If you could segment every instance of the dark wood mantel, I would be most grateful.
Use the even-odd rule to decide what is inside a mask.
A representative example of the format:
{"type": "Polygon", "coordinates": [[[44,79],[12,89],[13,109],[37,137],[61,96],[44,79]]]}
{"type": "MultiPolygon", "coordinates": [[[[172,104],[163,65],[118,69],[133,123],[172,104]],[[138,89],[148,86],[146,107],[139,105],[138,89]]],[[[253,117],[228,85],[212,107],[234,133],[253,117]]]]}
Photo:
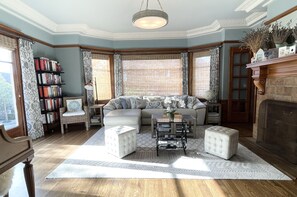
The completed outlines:
{"type": "Polygon", "coordinates": [[[265,90],[266,78],[279,77],[297,75],[297,54],[296,54],[288,56],[279,58],[277,58],[268,60],[260,62],[255,63],[247,64],[247,68],[253,69],[252,70],[252,78],[254,79],[254,83],[255,85],[258,89],[258,94],[263,95],[265,94],[265,90]]]}

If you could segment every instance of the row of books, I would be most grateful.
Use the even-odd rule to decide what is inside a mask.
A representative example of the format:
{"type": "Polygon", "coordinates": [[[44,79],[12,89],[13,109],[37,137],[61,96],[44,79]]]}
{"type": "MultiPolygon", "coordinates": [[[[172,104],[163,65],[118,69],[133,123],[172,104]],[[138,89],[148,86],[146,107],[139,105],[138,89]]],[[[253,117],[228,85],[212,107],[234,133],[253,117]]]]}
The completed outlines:
{"type": "Polygon", "coordinates": [[[59,119],[59,113],[57,112],[48,112],[50,113],[42,114],[42,120],[43,124],[47,124],[57,122],[59,119]]]}
{"type": "Polygon", "coordinates": [[[61,76],[56,74],[50,73],[40,73],[36,76],[38,76],[38,84],[61,84],[62,82],[61,76]]]}
{"type": "Polygon", "coordinates": [[[62,88],[60,86],[56,85],[51,85],[53,86],[39,86],[39,93],[40,97],[55,97],[62,96],[62,88]]]}
{"type": "Polygon", "coordinates": [[[38,72],[39,70],[46,71],[50,71],[61,72],[62,70],[62,68],[58,61],[52,60],[47,59],[49,58],[41,57],[36,58],[38,57],[34,58],[35,68],[38,72]]]}
{"type": "Polygon", "coordinates": [[[62,98],[56,98],[54,99],[40,99],[40,106],[42,111],[48,110],[46,111],[58,110],[61,106],[62,108],[62,98]]]}

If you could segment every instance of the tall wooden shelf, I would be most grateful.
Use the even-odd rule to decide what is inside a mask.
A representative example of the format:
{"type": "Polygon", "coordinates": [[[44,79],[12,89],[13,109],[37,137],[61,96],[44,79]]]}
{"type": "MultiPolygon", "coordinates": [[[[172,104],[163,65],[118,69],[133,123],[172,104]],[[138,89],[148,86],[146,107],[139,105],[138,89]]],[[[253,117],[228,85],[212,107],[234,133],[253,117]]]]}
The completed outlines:
{"type": "Polygon", "coordinates": [[[265,94],[265,89],[266,79],[271,77],[290,76],[297,75],[297,54],[292,55],[279,58],[272,59],[265,61],[249,64],[247,64],[247,68],[248,68],[252,69],[252,77],[254,81],[255,86],[258,88],[258,94],[263,95],[265,94]]]}
{"type": "Polygon", "coordinates": [[[38,89],[41,112],[43,120],[44,128],[47,133],[61,127],[59,127],[60,122],[59,113],[59,108],[62,107],[63,102],[62,85],[64,85],[62,81],[61,74],[63,73],[62,69],[60,65],[57,61],[53,60],[43,57],[36,57],[34,59],[36,74],[38,89]]]}

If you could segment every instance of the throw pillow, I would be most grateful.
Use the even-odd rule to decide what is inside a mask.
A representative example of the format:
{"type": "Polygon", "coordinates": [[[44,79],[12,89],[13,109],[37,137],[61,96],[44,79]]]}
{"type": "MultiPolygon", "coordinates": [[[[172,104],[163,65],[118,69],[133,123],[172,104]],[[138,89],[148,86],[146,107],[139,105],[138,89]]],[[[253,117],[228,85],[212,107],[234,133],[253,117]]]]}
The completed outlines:
{"type": "Polygon", "coordinates": [[[198,109],[207,107],[204,105],[206,104],[203,104],[199,99],[197,103],[196,101],[196,103],[193,107],[193,109],[198,109]]]}
{"type": "Polygon", "coordinates": [[[130,109],[128,108],[127,99],[121,98],[120,98],[121,104],[124,110],[125,109],[130,109]]]}
{"type": "Polygon", "coordinates": [[[144,109],[146,106],[146,100],[140,99],[137,98],[136,101],[136,108],[139,109],[144,109]]]}
{"type": "Polygon", "coordinates": [[[68,111],[72,112],[76,112],[82,110],[82,99],[69,99],[71,100],[66,100],[67,110],[68,111]]]}
{"type": "Polygon", "coordinates": [[[104,105],[103,109],[108,110],[114,110],[115,108],[115,107],[112,102],[107,103],[106,105],[104,105]]]}
{"type": "Polygon", "coordinates": [[[193,107],[196,103],[196,98],[193,96],[188,96],[187,101],[187,108],[192,109],[193,107]]]}
{"type": "Polygon", "coordinates": [[[135,97],[131,97],[130,100],[131,105],[131,109],[137,109],[137,101],[135,97]]]}
{"type": "Polygon", "coordinates": [[[117,98],[118,99],[113,99],[113,101],[112,101],[114,105],[116,108],[117,109],[123,109],[121,102],[121,100],[117,98]]]}
{"type": "Polygon", "coordinates": [[[186,108],[187,103],[188,95],[182,95],[178,96],[175,96],[176,100],[180,101],[178,103],[178,108],[186,108]]]}
{"type": "Polygon", "coordinates": [[[148,109],[163,109],[162,101],[150,101],[149,103],[148,101],[145,108],[148,109]]]}

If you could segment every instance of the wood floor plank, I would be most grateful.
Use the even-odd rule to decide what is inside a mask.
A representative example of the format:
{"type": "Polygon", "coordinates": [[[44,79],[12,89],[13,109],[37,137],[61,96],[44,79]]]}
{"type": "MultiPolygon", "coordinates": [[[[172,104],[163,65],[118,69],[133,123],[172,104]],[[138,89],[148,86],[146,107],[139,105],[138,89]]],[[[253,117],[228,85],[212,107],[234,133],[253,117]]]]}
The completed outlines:
{"type": "MultiPolygon", "coordinates": [[[[90,197],[107,196],[113,196],[158,197],[162,196],[167,197],[193,196],[220,197],[229,196],[241,197],[252,196],[250,197],[265,196],[271,197],[278,196],[297,196],[297,186],[296,181],[243,180],[194,180],[172,179],[80,179],[46,179],[45,177],[60,164],[82,144],[94,134],[99,129],[93,126],[89,132],[83,128],[69,127],[70,131],[63,135],[56,133],[41,139],[34,141],[35,157],[33,161],[36,187],[36,197],[51,197],[86,196],[90,197]]],[[[27,197],[25,182],[22,173],[17,173],[15,178],[21,180],[14,183],[10,193],[12,197],[27,197]]],[[[252,150],[265,157],[269,157],[269,153],[265,153],[265,151],[259,148],[248,140],[242,138],[246,146],[252,150]]],[[[286,168],[286,164],[281,162],[277,159],[271,158],[266,158],[267,162],[281,163],[281,168],[286,168]]],[[[288,165],[289,171],[294,171],[294,166],[288,165]]],[[[16,168],[23,168],[22,163],[16,168]]]]}

